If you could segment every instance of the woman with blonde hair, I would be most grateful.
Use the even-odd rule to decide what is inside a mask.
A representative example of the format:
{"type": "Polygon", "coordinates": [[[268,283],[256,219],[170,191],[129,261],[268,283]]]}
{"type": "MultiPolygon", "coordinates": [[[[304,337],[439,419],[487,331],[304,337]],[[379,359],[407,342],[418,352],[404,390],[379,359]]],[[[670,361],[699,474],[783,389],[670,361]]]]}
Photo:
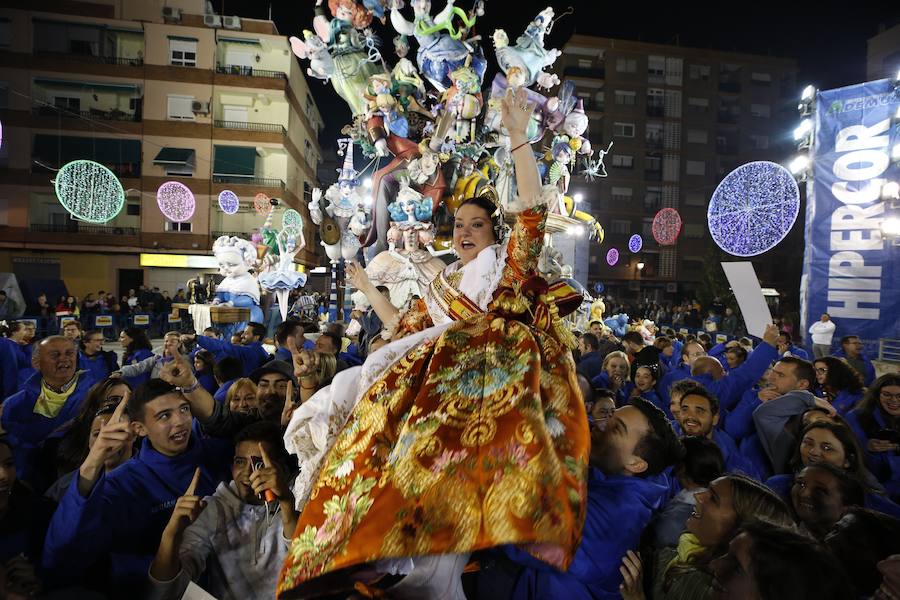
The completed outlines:
{"type": "Polygon", "coordinates": [[[627,401],[627,397],[625,387],[625,383],[630,380],[630,370],[628,358],[625,352],[621,351],[614,351],[607,354],[603,360],[602,369],[604,371],[592,379],[591,383],[594,388],[607,389],[611,391],[615,394],[617,406],[623,406],[627,401]]]}
{"type": "Polygon", "coordinates": [[[248,378],[240,378],[230,386],[226,395],[226,402],[230,411],[245,414],[249,414],[258,411],[257,386],[253,381],[248,378]]]}

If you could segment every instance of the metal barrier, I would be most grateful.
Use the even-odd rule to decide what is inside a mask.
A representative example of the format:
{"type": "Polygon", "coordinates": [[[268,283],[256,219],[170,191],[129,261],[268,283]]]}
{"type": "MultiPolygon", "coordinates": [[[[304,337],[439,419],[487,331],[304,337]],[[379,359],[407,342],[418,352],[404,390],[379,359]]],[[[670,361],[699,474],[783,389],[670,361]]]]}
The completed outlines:
{"type": "Polygon", "coordinates": [[[253,122],[231,121],[215,119],[214,126],[218,128],[244,130],[256,132],[274,133],[285,134],[286,130],[281,124],[273,123],[261,123],[253,122]]]}
{"type": "Polygon", "coordinates": [[[895,362],[900,363],[900,340],[894,339],[881,338],[879,342],[878,359],[882,361],[895,362]]]}

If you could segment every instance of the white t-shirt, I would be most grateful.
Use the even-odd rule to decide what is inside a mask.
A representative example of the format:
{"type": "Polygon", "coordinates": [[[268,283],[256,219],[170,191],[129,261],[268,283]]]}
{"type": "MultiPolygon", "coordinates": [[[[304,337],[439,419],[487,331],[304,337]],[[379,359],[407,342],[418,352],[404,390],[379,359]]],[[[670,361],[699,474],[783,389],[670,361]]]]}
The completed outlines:
{"type": "Polygon", "coordinates": [[[836,328],[835,322],[828,320],[830,321],[818,321],[812,324],[809,331],[812,335],[812,340],[813,344],[826,345],[831,345],[833,334],[836,328]]]}

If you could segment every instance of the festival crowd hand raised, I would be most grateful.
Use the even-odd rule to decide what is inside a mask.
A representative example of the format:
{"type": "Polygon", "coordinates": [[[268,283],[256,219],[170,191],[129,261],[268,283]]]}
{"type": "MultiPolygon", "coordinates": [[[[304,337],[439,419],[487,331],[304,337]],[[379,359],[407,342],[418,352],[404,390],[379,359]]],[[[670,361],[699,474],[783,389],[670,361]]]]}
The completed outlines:
{"type": "Polygon", "coordinates": [[[535,106],[529,103],[527,93],[524,88],[519,88],[514,91],[511,87],[501,101],[501,121],[503,126],[509,133],[511,138],[517,135],[524,137],[535,106]]]}
{"type": "Polygon", "coordinates": [[[779,330],[777,326],[771,323],[766,326],[763,337],[763,340],[770,345],[777,348],[778,339],[779,335],[779,330]]]}
{"type": "Polygon", "coordinates": [[[292,356],[294,371],[295,376],[299,378],[315,375],[318,367],[318,357],[316,353],[305,350],[301,350],[297,348],[295,338],[289,337],[287,341],[287,346],[292,356]]]}
{"type": "Polygon", "coordinates": [[[188,388],[192,386],[196,380],[188,360],[175,349],[171,348],[164,351],[171,360],[164,364],[159,375],[161,379],[177,387],[188,388]]]}
{"type": "Polygon", "coordinates": [[[93,479],[85,470],[93,471],[90,475],[97,476],[107,461],[121,451],[128,444],[132,443],[134,436],[129,420],[125,414],[125,410],[130,392],[126,390],[124,397],[119,403],[106,424],[102,426],[96,439],[91,447],[82,467],[82,475],[89,479],[93,479]]]}
{"type": "Polygon", "coordinates": [[[250,485],[256,495],[264,495],[267,502],[272,502],[276,500],[283,500],[290,497],[290,492],[283,472],[275,465],[272,462],[262,443],[257,443],[263,460],[263,468],[253,471],[250,476],[250,485]]]}
{"type": "Polygon", "coordinates": [[[347,278],[352,286],[366,293],[372,286],[371,280],[363,267],[355,262],[349,262],[346,267],[347,278]]]}
{"type": "Polygon", "coordinates": [[[184,494],[178,498],[172,514],[164,532],[164,535],[175,537],[181,534],[189,525],[195,521],[206,505],[202,498],[196,495],[196,490],[201,473],[200,467],[197,467],[190,483],[184,494]]]}

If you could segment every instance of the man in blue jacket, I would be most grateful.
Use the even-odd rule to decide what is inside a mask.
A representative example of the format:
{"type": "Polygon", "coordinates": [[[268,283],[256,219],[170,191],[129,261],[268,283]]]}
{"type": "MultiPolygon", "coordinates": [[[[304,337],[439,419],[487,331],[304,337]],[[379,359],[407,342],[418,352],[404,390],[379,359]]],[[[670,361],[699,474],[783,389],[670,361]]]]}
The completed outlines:
{"type": "Polygon", "coordinates": [[[19,388],[19,370],[31,367],[26,362],[23,354],[19,348],[18,344],[9,338],[0,336],[0,405],[4,399],[15,393],[19,388]]]}
{"type": "Polygon", "coordinates": [[[182,390],[160,379],[152,379],[137,388],[118,408],[107,424],[103,426],[88,455],[62,498],[48,530],[43,555],[43,567],[60,583],[70,583],[79,579],[97,563],[109,557],[111,573],[105,578],[111,589],[111,597],[121,597],[124,592],[139,597],[147,581],[147,571],[176,501],[184,492],[198,468],[201,472],[196,491],[201,497],[212,494],[219,483],[229,476],[229,457],[220,448],[193,434],[191,410],[182,390]],[[104,467],[107,457],[121,451],[123,444],[131,443],[132,431],[144,438],[138,455],[107,474],[104,467]],[[127,420],[121,419],[127,411],[127,420]]]}
{"type": "Polygon", "coordinates": [[[709,357],[699,357],[693,362],[691,379],[700,383],[718,399],[723,411],[730,411],[736,406],[744,392],[749,389],[760,379],[772,362],[778,358],[777,344],[778,330],[774,325],[769,325],[764,334],[764,342],[758,345],[749,355],[747,359],[740,367],[733,369],[726,373],[719,361],[709,357]]]}
{"type": "Polygon", "coordinates": [[[668,500],[669,487],[651,479],[680,460],[681,445],[663,412],[642,398],[634,398],[629,405],[619,408],[608,422],[605,430],[592,429],[592,443],[588,481],[587,513],[580,545],[568,570],[561,572],[516,547],[507,547],[509,557],[524,566],[516,581],[513,599],[564,598],[568,600],[621,598],[619,587],[623,579],[619,570],[621,559],[627,550],[636,548],[645,527],[653,515],[668,500]]]}
{"type": "Polygon", "coordinates": [[[227,356],[237,357],[242,363],[244,376],[248,376],[255,369],[268,360],[270,356],[263,346],[262,341],[266,333],[266,329],[264,325],[254,322],[249,322],[241,334],[241,344],[237,345],[226,341],[204,336],[197,336],[196,340],[199,346],[212,352],[217,361],[227,356]]]}
{"type": "Polygon", "coordinates": [[[863,345],[859,337],[855,335],[841,337],[841,349],[835,352],[833,356],[845,358],[848,363],[853,368],[863,377],[864,385],[868,387],[874,382],[876,372],[872,361],[863,354],[863,345]]]}
{"type": "Polygon", "coordinates": [[[699,358],[707,355],[705,348],[700,342],[693,341],[683,345],[680,352],[681,362],[664,376],[660,382],[659,387],[661,393],[663,402],[667,404],[670,402],[670,389],[673,384],[683,379],[689,379],[691,376],[691,371],[694,361],[699,358]]]}
{"type": "Polygon", "coordinates": [[[81,342],[82,349],[79,355],[79,368],[90,372],[96,382],[104,381],[112,372],[119,370],[118,360],[114,352],[102,350],[102,346],[104,339],[104,334],[98,330],[89,330],[82,335],[81,342]]]}
{"type": "Polygon", "coordinates": [[[77,370],[77,352],[73,341],[62,336],[51,336],[36,343],[32,356],[32,363],[36,371],[25,383],[24,388],[7,398],[0,408],[0,435],[7,434],[14,448],[18,477],[38,489],[45,489],[56,477],[54,470],[55,465],[39,465],[41,448],[48,439],[62,437],[61,427],[75,417],[89,389],[94,381],[89,373],[77,370]]]}
{"type": "Polygon", "coordinates": [[[577,373],[583,375],[590,381],[592,380],[602,372],[603,357],[599,351],[600,342],[594,334],[588,332],[583,334],[579,340],[579,349],[582,354],[577,366],[577,373]]]}

